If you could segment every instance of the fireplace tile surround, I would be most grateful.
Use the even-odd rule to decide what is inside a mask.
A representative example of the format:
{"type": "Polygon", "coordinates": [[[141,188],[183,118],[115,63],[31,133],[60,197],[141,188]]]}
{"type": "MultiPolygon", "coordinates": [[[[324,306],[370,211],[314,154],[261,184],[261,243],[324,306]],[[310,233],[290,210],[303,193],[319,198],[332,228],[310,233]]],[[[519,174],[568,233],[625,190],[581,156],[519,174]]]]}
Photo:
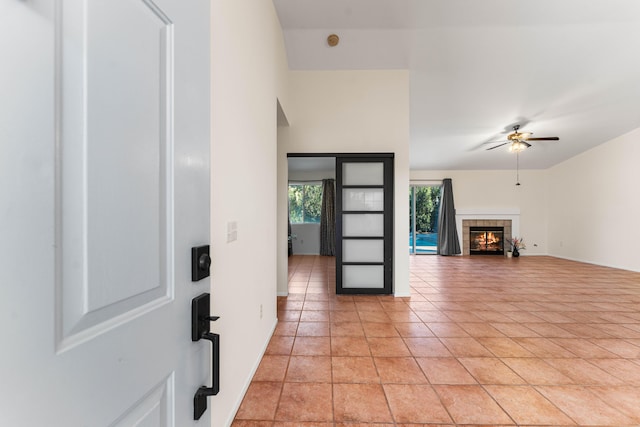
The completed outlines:
{"type": "MultiPolygon", "coordinates": [[[[456,209],[456,226],[458,231],[460,244],[463,256],[470,256],[469,231],[469,226],[501,226],[505,228],[504,235],[504,239],[510,239],[514,236],[520,236],[520,208],[502,207],[504,208],[468,208],[456,209]]],[[[508,250],[508,243],[505,243],[505,251],[508,250]]]]}
{"type": "Polygon", "coordinates": [[[487,220],[479,219],[477,220],[462,220],[462,237],[463,241],[462,250],[462,255],[470,255],[470,227],[504,227],[505,252],[508,250],[509,246],[507,239],[511,239],[512,235],[512,220],[487,220]]]}

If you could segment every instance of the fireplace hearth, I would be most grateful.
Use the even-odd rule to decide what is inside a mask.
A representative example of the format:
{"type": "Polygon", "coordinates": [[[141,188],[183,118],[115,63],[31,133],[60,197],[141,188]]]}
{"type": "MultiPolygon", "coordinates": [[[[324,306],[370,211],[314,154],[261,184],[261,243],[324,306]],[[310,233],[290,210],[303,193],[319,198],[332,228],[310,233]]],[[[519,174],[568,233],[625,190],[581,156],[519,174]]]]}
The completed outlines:
{"type": "Polygon", "coordinates": [[[500,226],[471,226],[469,229],[469,250],[471,255],[504,255],[504,231],[504,227],[500,226]]]}

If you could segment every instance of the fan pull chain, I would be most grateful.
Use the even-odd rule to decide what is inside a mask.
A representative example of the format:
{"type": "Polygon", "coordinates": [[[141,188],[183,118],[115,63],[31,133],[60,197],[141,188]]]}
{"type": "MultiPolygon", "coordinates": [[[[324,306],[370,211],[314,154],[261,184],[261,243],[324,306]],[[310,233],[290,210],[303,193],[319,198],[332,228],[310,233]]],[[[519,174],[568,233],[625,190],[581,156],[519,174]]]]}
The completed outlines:
{"type": "Polygon", "coordinates": [[[520,186],[521,185],[519,181],[519,151],[516,152],[517,166],[516,170],[517,174],[517,181],[515,185],[518,186],[520,186]]]}

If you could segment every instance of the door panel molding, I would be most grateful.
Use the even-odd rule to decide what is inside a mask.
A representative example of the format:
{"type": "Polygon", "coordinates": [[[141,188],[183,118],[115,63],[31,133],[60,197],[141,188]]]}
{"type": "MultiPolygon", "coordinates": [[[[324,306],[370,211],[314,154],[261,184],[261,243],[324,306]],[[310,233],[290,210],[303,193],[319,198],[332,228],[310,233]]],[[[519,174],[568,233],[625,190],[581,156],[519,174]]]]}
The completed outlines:
{"type": "Polygon", "coordinates": [[[175,373],[172,372],[165,380],[153,388],[143,397],[131,407],[124,412],[110,427],[122,427],[151,425],[164,426],[173,426],[173,420],[172,409],[175,403],[175,373]]]}
{"type": "Polygon", "coordinates": [[[55,61],[56,175],[55,193],[56,275],[56,349],[61,352],[166,304],[174,296],[174,122],[174,37],[172,20],[151,0],[135,3],[119,1],[89,3],[77,0],[60,1],[56,25],[55,61]],[[134,229],[137,233],[121,233],[125,229],[134,229]],[[130,34],[136,34],[134,43],[130,34]]]}

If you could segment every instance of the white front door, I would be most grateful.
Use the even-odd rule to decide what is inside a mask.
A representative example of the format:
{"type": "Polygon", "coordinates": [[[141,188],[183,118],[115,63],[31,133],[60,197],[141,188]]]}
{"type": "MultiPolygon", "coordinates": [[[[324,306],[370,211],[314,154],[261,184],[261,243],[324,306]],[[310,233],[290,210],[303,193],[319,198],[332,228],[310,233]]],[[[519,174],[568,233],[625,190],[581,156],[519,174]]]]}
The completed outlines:
{"type": "Polygon", "coordinates": [[[209,290],[209,279],[191,282],[191,247],[209,243],[210,31],[209,0],[0,0],[0,405],[0,426],[30,426],[173,426],[210,425],[210,410],[198,421],[193,421],[193,397],[198,387],[208,384],[211,367],[209,342],[191,342],[191,298],[209,290]]]}

